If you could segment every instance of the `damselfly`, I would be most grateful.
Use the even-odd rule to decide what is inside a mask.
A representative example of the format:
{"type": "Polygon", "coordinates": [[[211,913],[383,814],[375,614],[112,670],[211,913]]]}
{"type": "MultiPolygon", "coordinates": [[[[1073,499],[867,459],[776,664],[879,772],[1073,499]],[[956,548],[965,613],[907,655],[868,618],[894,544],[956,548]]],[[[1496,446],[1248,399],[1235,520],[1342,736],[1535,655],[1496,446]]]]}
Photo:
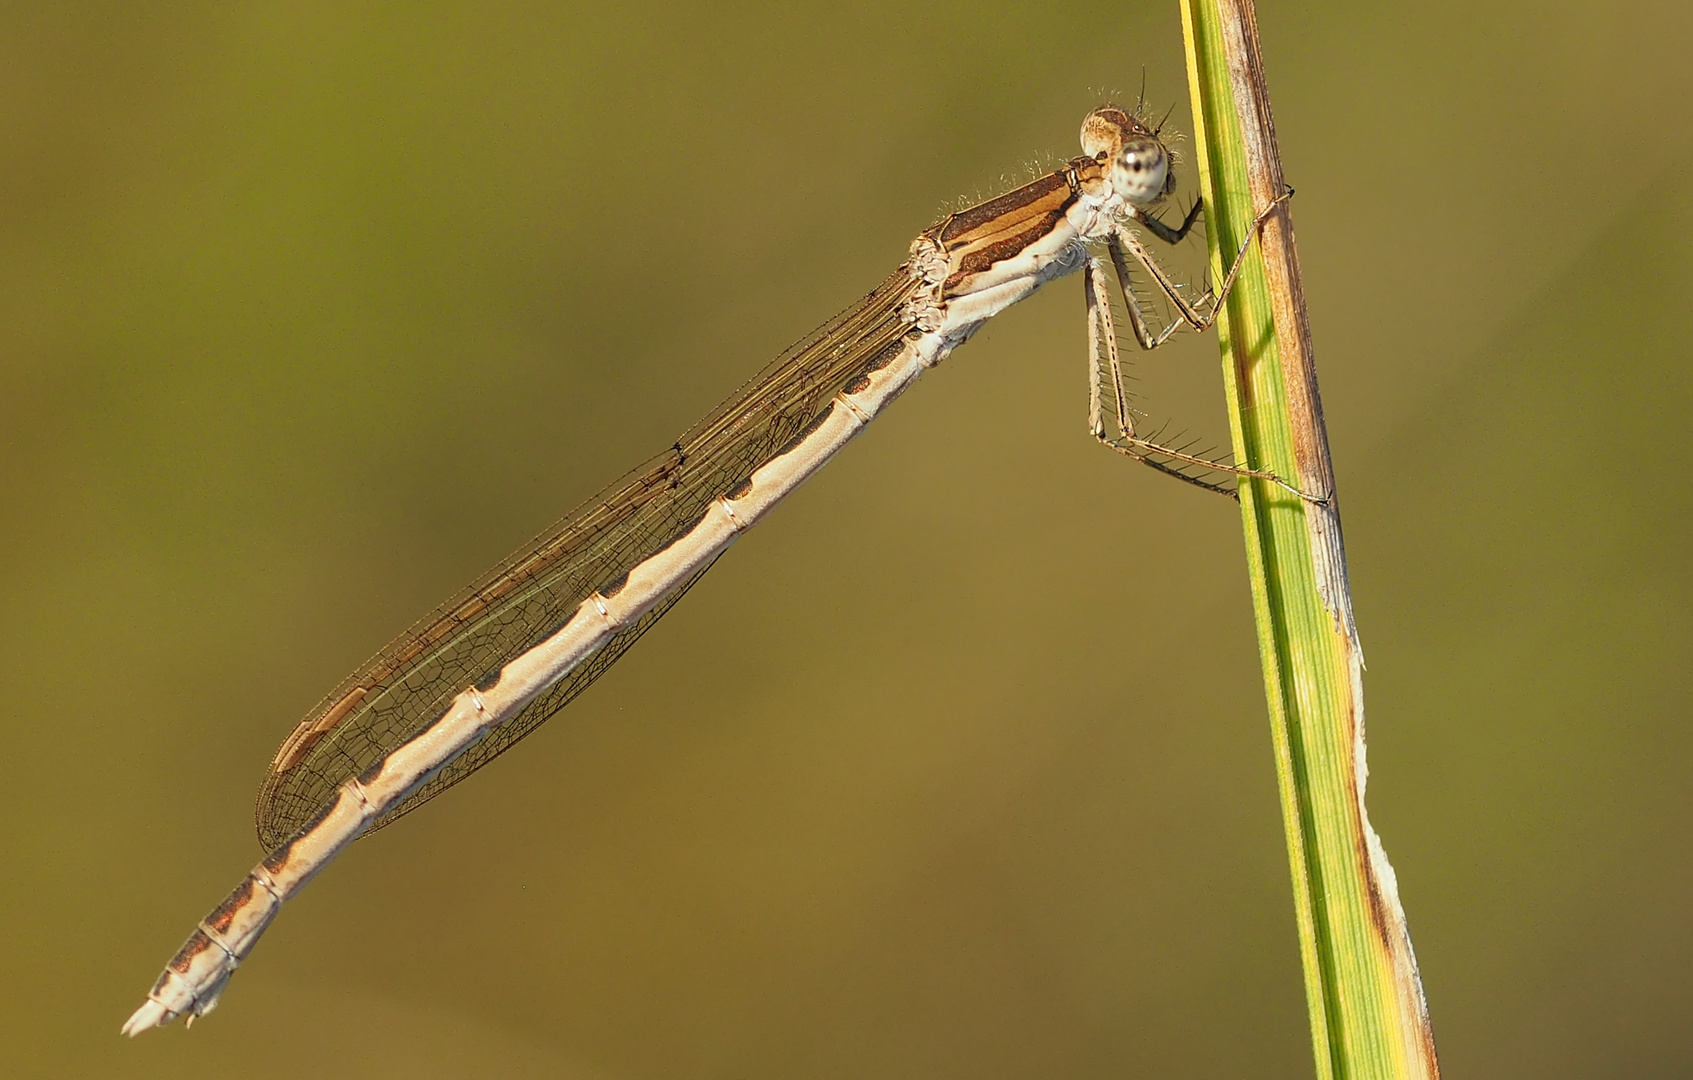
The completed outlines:
{"type": "MultiPolygon", "coordinates": [[[[1269,474],[1207,461],[1137,435],[1126,400],[1103,259],[1088,246],[1102,243],[1115,267],[1135,339],[1151,350],[1182,325],[1205,330],[1218,308],[1211,295],[1190,303],[1129,228],[1133,224],[1172,244],[1185,238],[1199,214],[1197,201],[1178,227],[1165,224],[1151,213],[1174,190],[1171,156],[1157,129],[1135,112],[1107,105],[1088,114],[1081,129],[1083,156],[1005,195],[950,215],[912,242],[909,259],[872,292],[781,355],[766,371],[678,440],[406,633],[324,699],[277,750],[258,798],[258,832],[269,854],[197,928],[122,1029],[130,1036],[185,1015],[204,1016],[282,905],[355,839],[402,816],[501,754],[585,689],[670,608],[735,539],[820,468],[903,391],[995,315],[1054,279],[1081,270],[1086,290],[1090,350],[1089,431],[1108,446],[1199,486],[1226,491],[1196,469],[1210,469],[1282,483],[1269,474]],[[1180,318],[1154,334],[1132,288],[1131,257],[1180,318]],[[1108,372],[1116,403],[1113,433],[1104,425],[1102,380],[1108,372]]],[[[1217,295],[1231,286],[1243,247],[1217,295]]]]}

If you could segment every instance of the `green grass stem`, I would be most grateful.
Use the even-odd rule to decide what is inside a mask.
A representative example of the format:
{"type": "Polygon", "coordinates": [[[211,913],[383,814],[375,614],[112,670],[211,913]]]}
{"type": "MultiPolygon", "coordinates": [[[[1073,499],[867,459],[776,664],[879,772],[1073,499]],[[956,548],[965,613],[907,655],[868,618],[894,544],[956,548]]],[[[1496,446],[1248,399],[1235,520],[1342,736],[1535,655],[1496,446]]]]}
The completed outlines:
{"type": "MultiPolygon", "coordinates": [[[[1317,1075],[1324,1080],[1437,1077],[1439,1072],[1425,1001],[1392,869],[1366,816],[1362,664],[1348,587],[1338,505],[1317,388],[1288,202],[1267,219],[1218,323],[1235,459],[1275,474],[1322,502],[1307,502],[1264,480],[1243,480],[1240,489],[1243,527],[1288,852],[1317,1075]]],[[[1251,0],[1181,0],[1212,274],[1217,281],[1250,233],[1257,213],[1271,206],[1285,190],[1263,76],[1251,0]]]]}

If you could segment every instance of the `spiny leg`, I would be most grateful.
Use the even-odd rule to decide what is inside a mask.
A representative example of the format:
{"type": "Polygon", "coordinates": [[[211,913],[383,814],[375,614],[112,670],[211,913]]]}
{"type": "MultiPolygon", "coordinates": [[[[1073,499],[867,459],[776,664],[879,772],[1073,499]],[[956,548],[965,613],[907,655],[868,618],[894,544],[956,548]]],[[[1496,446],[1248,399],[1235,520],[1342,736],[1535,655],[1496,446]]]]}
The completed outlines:
{"type": "MultiPolygon", "coordinates": [[[[1147,352],[1165,343],[1184,323],[1172,322],[1156,335],[1152,333],[1140,305],[1139,297],[1134,294],[1131,276],[1120,246],[1115,236],[1108,237],[1108,246],[1117,269],[1119,286],[1123,296],[1131,328],[1140,347],[1147,352]]],[[[1095,259],[1097,277],[1103,290],[1103,266],[1095,259]]],[[[1109,307],[1108,300],[1100,300],[1101,304],[1109,307]]],[[[1113,342],[1113,367],[1116,361],[1113,342]]]]}
{"type": "MultiPolygon", "coordinates": [[[[1184,324],[1203,331],[1209,324],[1194,304],[1189,303],[1180,293],[1177,287],[1134,235],[1122,226],[1116,226],[1107,240],[1107,246],[1118,277],[1119,285],[1142,348],[1149,350],[1160,344],[1184,324]],[[1141,330],[1145,320],[1133,288],[1133,276],[1125,248],[1146,268],[1158,290],[1179,314],[1179,321],[1173,321],[1157,339],[1141,330]]],[[[1211,298],[1208,292],[1198,302],[1203,305],[1211,298]]]]}
{"type": "Polygon", "coordinates": [[[1139,438],[1134,432],[1132,418],[1127,407],[1114,321],[1111,313],[1103,263],[1099,259],[1090,257],[1083,269],[1088,322],[1089,360],[1089,432],[1102,444],[1150,467],[1200,488],[1238,500],[1233,490],[1188,473],[1164,461],[1157,460],[1154,455],[1213,470],[1280,481],[1271,475],[1201,458],[1139,438]],[[1102,420],[1101,353],[1102,342],[1111,373],[1116,404],[1119,438],[1108,437],[1102,420]]]}
{"type": "Polygon", "coordinates": [[[1150,216],[1142,216],[1137,219],[1150,231],[1164,242],[1173,246],[1181,242],[1188,234],[1202,211],[1203,202],[1197,198],[1186,214],[1183,223],[1179,228],[1173,229],[1158,218],[1150,216]]]}
{"type": "MultiPolygon", "coordinates": [[[[1130,272],[1124,252],[1125,247],[1146,270],[1165,297],[1179,313],[1183,321],[1201,333],[1214,323],[1243,266],[1246,252],[1269,218],[1293,194],[1290,188],[1256,216],[1233,260],[1222,284],[1215,294],[1208,294],[1199,301],[1211,304],[1209,313],[1202,316],[1195,305],[1187,302],[1180,294],[1177,287],[1133,233],[1123,226],[1117,226],[1107,241],[1126,299],[1132,309],[1135,305],[1130,286],[1130,272]]],[[[1173,230],[1152,218],[1138,219],[1163,239],[1172,243],[1181,239],[1193,223],[1196,214],[1191,209],[1180,230],[1173,230]]]]}
{"type": "MultiPolygon", "coordinates": [[[[1152,468],[1209,491],[1239,499],[1233,490],[1190,474],[1156,457],[1240,477],[1248,477],[1270,481],[1305,501],[1323,503],[1269,472],[1238,466],[1201,457],[1139,436],[1129,409],[1103,263],[1093,256],[1084,265],[1084,285],[1088,318],[1089,362],[1089,431],[1105,445],[1152,468]],[[1100,347],[1102,342],[1112,378],[1119,438],[1106,436],[1102,420],[1100,347]]],[[[1150,334],[1129,285],[1125,266],[1118,260],[1119,276],[1131,322],[1142,348],[1150,350],[1164,343],[1180,324],[1172,324],[1156,337],[1150,334]]],[[[1114,257],[1119,250],[1113,245],[1114,257]]]]}
{"type": "MultiPolygon", "coordinates": [[[[1090,346],[1093,356],[1090,366],[1093,373],[1089,396],[1093,406],[1094,434],[1098,437],[1103,436],[1104,427],[1100,421],[1097,403],[1099,396],[1099,378],[1098,343],[1103,340],[1112,381],[1118,431],[1128,437],[1136,437],[1137,433],[1130,408],[1103,264],[1096,258],[1090,258],[1087,282],[1090,323],[1090,346]]],[[[1150,333],[1137,305],[1131,301],[1128,305],[1130,318],[1142,347],[1148,350],[1158,347],[1171,335],[1179,324],[1172,324],[1155,338],[1150,333]]]]}
{"type": "MultiPolygon", "coordinates": [[[[1097,438],[1102,437],[1104,432],[1101,413],[1101,380],[1099,367],[1100,349],[1099,321],[1095,312],[1100,303],[1098,284],[1103,268],[1096,257],[1089,256],[1083,268],[1085,301],[1087,314],[1088,356],[1088,429],[1090,434],[1097,438]]],[[[1115,353],[1115,342],[1111,342],[1111,351],[1115,353]]]]}
{"type": "MultiPolygon", "coordinates": [[[[1132,292],[1132,277],[1121,241],[1115,233],[1107,238],[1108,244],[1134,332],[1142,348],[1149,350],[1163,343],[1181,324],[1173,323],[1156,337],[1149,332],[1137,296],[1132,292]]],[[[1182,313],[1184,322],[1192,326],[1199,317],[1195,307],[1186,303],[1155,261],[1127,232],[1128,243],[1135,245],[1137,258],[1152,271],[1154,279],[1167,299],[1173,302],[1182,313]]],[[[1156,217],[1144,216],[1136,219],[1166,243],[1173,245],[1180,243],[1188,234],[1197,220],[1203,206],[1197,199],[1185,216],[1181,227],[1173,229],[1156,217]]]]}
{"type": "MultiPolygon", "coordinates": [[[[1120,227],[1106,238],[1133,330],[1141,347],[1147,350],[1155,348],[1169,338],[1181,324],[1173,323],[1155,337],[1149,332],[1138,298],[1133,291],[1132,275],[1124,250],[1125,242],[1151,274],[1160,291],[1181,313],[1182,321],[1191,326],[1201,326],[1204,322],[1195,305],[1189,304],[1157,263],[1132,234],[1120,227]]],[[[1174,230],[1155,217],[1141,217],[1137,220],[1165,242],[1173,245],[1182,241],[1193,227],[1203,207],[1202,202],[1196,200],[1185,216],[1181,226],[1174,230]]],[[[1210,298],[1208,293],[1199,303],[1206,303],[1210,298]]]]}

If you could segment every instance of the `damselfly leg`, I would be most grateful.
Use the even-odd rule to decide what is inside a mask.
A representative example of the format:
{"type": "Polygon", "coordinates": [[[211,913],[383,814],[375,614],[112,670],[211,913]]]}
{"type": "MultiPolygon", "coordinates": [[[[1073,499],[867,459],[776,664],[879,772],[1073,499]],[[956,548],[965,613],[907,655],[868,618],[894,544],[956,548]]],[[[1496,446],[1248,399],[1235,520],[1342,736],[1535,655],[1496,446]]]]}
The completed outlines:
{"type": "MultiPolygon", "coordinates": [[[[1269,481],[1305,501],[1321,504],[1324,500],[1311,496],[1271,472],[1248,468],[1200,456],[1139,436],[1129,407],[1103,261],[1091,256],[1083,269],[1088,319],[1089,361],[1089,430],[1101,443],[1152,468],[1203,489],[1238,499],[1235,490],[1185,470],[1184,466],[1269,481]],[[1117,436],[1107,435],[1102,417],[1102,345],[1104,366],[1109,368],[1115,402],[1117,436]]],[[[1160,347],[1184,324],[1200,332],[1211,327],[1237,278],[1248,248],[1272,213],[1290,196],[1289,191],[1256,216],[1246,241],[1241,245],[1219,290],[1190,303],[1137,237],[1125,227],[1118,225],[1106,240],[1136,342],[1145,351],[1160,347]],[[1152,333],[1135,292],[1127,255],[1132,254],[1180,316],[1157,334],[1152,333]]],[[[1189,233],[1198,216],[1200,206],[1197,202],[1177,229],[1149,215],[1138,220],[1166,243],[1177,244],[1189,233]]]]}

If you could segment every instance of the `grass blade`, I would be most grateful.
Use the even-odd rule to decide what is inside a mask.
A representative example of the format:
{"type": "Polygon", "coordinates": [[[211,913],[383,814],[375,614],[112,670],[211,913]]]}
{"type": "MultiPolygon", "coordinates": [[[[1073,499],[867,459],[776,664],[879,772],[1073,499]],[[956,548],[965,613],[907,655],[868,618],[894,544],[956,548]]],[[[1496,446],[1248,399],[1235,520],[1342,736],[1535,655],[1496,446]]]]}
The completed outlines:
{"type": "MultiPolygon", "coordinates": [[[[1339,515],[1287,202],[1268,219],[1218,322],[1235,458],[1254,468],[1268,470],[1327,502],[1310,504],[1266,481],[1243,480],[1240,489],[1243,526],[1268,703],[1317,1072],[1325,1080],[1439,1077],[1432,1032],[1394,874],[1364,809],[1366,767],[1361,677],[1363,666],[1347,581],[1339,515]]],[[[1285,192],[1250,0],[1181,0],[1213,280],[1250,234],[1255,216],[1285,192]]]]}

